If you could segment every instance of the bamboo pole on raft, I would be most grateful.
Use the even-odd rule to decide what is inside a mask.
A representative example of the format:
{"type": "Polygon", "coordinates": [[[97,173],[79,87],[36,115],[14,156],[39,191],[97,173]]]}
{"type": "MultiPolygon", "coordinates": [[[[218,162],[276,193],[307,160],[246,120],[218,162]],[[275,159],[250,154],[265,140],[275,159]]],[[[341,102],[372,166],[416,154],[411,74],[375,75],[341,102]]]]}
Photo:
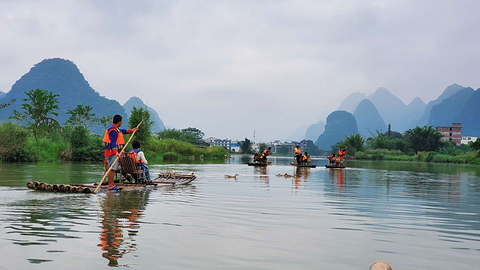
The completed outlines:
{"type": "Polygon", "coordinates": [[[112,168],[114,164],[118,161],[119,157],[123,154],[126,147],[130,142],[134,136],[136,132],[140,126],[141,125],[143,121],[141,121],[137,126],[136,128],[137,130],[134,131],[127,142],[124,146],[119,154],[116,158],[115,160],[110,166],[103,177],[98,185],[94,191],[94,193],[97,193],[98,190],[101,186],[103,182],[112,168]]]}

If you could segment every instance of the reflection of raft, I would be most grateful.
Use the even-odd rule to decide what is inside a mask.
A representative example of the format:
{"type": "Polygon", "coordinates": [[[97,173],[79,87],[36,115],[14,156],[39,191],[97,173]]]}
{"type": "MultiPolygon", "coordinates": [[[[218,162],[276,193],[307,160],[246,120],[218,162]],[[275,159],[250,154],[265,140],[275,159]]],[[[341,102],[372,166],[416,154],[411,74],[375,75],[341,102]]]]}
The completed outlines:
{"type": "Polygon", "coordinates": [[[270,164],[272,163],[270,162],[265,163],[257,162],[251,162],[247,164],[249,165],[247,166],[254,166],[265,167],[269,165],[270,164]]]}
{"type": "Polygon", "coordinates": [[[325,165],[326,168],[345,168],[345,166],[343,165],[325,165]]]}
{"type": "MultiPolygon", "coordinates": [[[[196,179],[196,177],[193,173],[187,174],[177,174],[173,172],[168,172],[164,173],[161,173],[155,178],[147,182],[141,183],[115,183],[121,190],[134,190],[154,188],[159,186],[185,185],[196,179]]],[[[43,182],[29,182],[25,185],[30,189],[49,192],[74,193],[92,193],[95,189],[97,185],[95,184],[50,184],[43,182]]],[[[99,191],[108,191],[108,187],[105,181],[100,188],[99,191]]]]}
{"type": "Polygon", "coordinates": [[[316,165],[307,165],[305,164],[299,165],[291,163],[292,166],[295,166],[300,168],[304,167],[302,168],[316,168],[316,165]]]}

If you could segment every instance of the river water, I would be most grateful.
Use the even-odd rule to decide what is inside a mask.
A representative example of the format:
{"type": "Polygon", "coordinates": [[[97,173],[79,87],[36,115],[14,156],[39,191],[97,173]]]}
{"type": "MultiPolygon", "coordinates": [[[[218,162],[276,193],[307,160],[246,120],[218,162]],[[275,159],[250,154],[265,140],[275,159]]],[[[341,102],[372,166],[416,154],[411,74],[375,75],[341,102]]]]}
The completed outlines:
{"type": "Polygon", "coordinates": [[[314,159],[313,163],[320,166],[315,169],[294,169],[287,158],[272,158],[272,165],[265,168],[255,168],[245,165],[249,158],[235,156],[224,164],[185,164],[151,165],[152,173],[174,169],[179,172],[194,171],[198,178],[191,184],[183,187],[160,187],[155,190],[121,192],[102,194],[58,194],[33,191],[24,187],[27,181],[35,180],[53,183],[86,183],[98,181],[102,175],[102,164],[0,164],[0,269],[104,269],[110,266],[138,269],[367,269],[374,261],[385,260],[395,269],[478,269],[480,264],[480,167],[455,165],[382,162],[349,162],[346,169],[325,169],[326,159],[314,159]],[[238,179],[225,179],[223,175],[239,173],[238,179]],[[278,177],[286,173],[291,174],[293,178],[278,177]]]}

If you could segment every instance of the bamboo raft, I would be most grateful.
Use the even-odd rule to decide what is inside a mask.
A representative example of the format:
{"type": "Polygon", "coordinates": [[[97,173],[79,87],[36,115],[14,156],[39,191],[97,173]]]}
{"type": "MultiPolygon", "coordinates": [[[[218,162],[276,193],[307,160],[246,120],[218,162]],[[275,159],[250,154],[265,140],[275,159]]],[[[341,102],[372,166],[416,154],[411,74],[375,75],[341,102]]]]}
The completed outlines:
{"type": "MultiPolygon", "coordinates": [[[[196,176],[192,173],[188,174],[178,174],[174,172],[166,172],[164,173],[160,173],[155,179],[141,183],[115,183],[119,188],[119,190],[131,190],[152,189],[161,186],[186,185],[195,180],[196,176]]],[[[26,186],[30,189],[40,191],[62,193],[93,193],[97,186],[97,184],[51,184],[43,182],[33,181],[35,182],[27,182],[26,186]]],[[[103,192],[109,191],[107,183],[103,183],[99,190],[103,192]]]]}
{"type": "Polygon", "coordinates": [[[264,167],[268,166],[269,163],[263,163],[255,162],[251,162],[247,164],[249,165],[247,166],[255,166],[264,167]]]}
{"type": "Polygon", "coordinates": [[[294,166],[301,168],[316,168],[316,165],[311,165],[303,164],[299,165],[292,162],[291,165],[294,166]]]}
{"type": "Polygon", "coordinates": [[[326,168],[345,168],[345,166],[343,165],[325,165],[326,168]]]}

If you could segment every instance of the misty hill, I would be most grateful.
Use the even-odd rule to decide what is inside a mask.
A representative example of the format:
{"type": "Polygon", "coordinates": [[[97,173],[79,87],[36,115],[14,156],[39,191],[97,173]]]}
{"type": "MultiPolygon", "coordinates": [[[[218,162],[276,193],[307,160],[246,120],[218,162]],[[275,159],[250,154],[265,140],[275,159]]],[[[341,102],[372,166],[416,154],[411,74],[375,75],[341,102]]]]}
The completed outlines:
{"type": "MultiPolygon", "coordinates": [[[[25,92],[34,89],[39,89],[48,90],[58,95],[59,116],[55,118],[62,126],[69,117],[66,113],[68,109],[74,109],[78,104],[89,105],[93,107],[92,112],[98,117],[109,115],[119,114],[126,118],[125,110],[117,101],[108,99],[102,96],[91,87],[75,64],[71,61],[58,58],[44,60],[34,66],[14,84],[9,92],[5,95],[4,100],[17,99],[12,105],[0,111],[0,119],[5,120],[11,116],[14,109],[21,111],[22,101],[26,97],[25,92]]],[[[101,132],[101,127],[97,127],[94,131],[101,132]]]]}
{"type": "Polygon", "coordinates": [[[418,97],[417,97],[413,99],[411,103],[407,105],[407,109],[406,116],[410,121],[408,127],[408,129],[415,128],[419,118],[421,117],[425,110],[427,105],[418,97]]]}
{"type": "Polygon", "coordinates": [[[480,90],[475,91],[471,88],[463,88],[451,96],[445,99],[439,104],[435,105],[431,110],[428,125],[439,126],[449,126],[455,122],[462,123],[462,134],[469,136],[480,136],[480,110],[478,105],[480,101],[480,90]]]}
{"type": "Polygon", "coordinates": [[[6,93],[2,92],[0,92],[0,100],[4,98],[6,95],[6,93]]]}
{"type": "Polygon", "coordinates": [[[422,115],[418,121],[417,120],[416,125],[421,126],[427,125],[429,122],[430,117],[430,113],[432,109],[434,106],[439,104],[444,100],[448,98],[456,93],[465,87],[462,86],[454,83],[446,88],[440,96],[435,100],[429,102],[426,107],[422,115]]]}
{"type": "Polygon", "coordinates": [[[378,131],[382,133],[386,131],[386,125],[373,103],[369,99],[365,99],[360,102],[353,114],[357,122],[358,132],[365,138],[371,137],[377,134],[376,131],[378,131]]]}
{"type": "Polygon", "coordinates": [[[475,91],[471,88],[464,88],[448,98],[444,100],[439,104],[433,106],[430,113],[430,117],[428,125],[439,126],[450,126],[454,122],[461,122],[461,116],[459,116],[459,112],[465,107],[469,99],[475,91]]]}
{"type": "Polygon", "coordinates": [[[127,117],[130,117],[131,111],[133,107],[140,108],[146,108],[147,110],[150,114],[150,118],[153,122],[154,120],[154,125],[152,127],[152,132],[159,132],[164,130],[165,126],[163,122],[160,118],[158,114],[154,109],[147,106],[144,103],[140,98],[136,97],[131,97],[123,106],[127,114],[127,117]]]}
{"type": "Polygon", "coordinates": [[[340,141],[344,140],[346,136],[353,134],[357,134],[358,132],[357,124],[355,118],[351,113],[344,111],[333,111],[327,118],[327,122],[324,133],[319,136],[315,143],[319,148],[324,150],[331,149],[331,146],[335,144],[340,141]]]}
{"type": "Polygon", "coordinates": [[[462,130],[462,134],[468,136],[473,136],[480,137],[480,105],[479,107],[480,101],[480,87],[472,94],[466,104],[459,113],[459,117],[461,117],[461,122],[463,127],[462,130]]]}
{"type": "Polygon", "coordinates": [[[386,88],[380,87],[374,93],[369,96],[369,100],[373,103],[379,112],[385,122],[391,124],[393,129],[400,132],[403,132],[409,128],[411,120],[413,119],[409,119],[408,107],[404,104],[402,100],[395,96],[388,90],[386,88]]]}
{"type": "Polygon", "coordinates": [[[318,122],[318,123],[310,125],[306,130],[304,137],[306,140],[310,140],[314,142],[317,140],[320,135],[324,132],[325,128],[325,123],[321,121],[318,122]]]}
{"type": "Polygon", "coordinates": [[[353,113],[357,107],[360,102],[367,97],[365,94],[359,92],[355,92],[351,94],[348,97],[343,100],[337,109],[339,111],[343,110],[348,112],[353,113]]]}

